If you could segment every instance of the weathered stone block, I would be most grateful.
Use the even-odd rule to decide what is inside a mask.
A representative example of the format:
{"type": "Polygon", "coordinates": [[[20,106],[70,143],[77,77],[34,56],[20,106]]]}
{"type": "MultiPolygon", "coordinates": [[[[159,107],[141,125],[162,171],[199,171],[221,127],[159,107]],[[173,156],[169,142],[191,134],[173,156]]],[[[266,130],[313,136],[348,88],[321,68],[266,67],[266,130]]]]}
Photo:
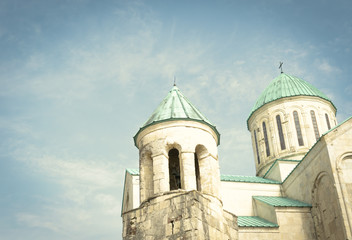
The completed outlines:
{"type": "Polygon", "coordinates": [[[230,221],[227,219],[237,219],[228,212],[223,212],[221,202],[217,199],[209,196],[208,198],[196,191],[188,192],[170,193],[170,197],[166,199],[164,195],[152,200],[153,204],[146,203],[138,209],[123,214],[124,230],[123,239],[134,239],[132,240],[146,239],[146,236],[153,236],[155,240],[162,239],[231,239],[238,240],[237,225],[235,221],[230,221]],[[210,216],[212,212],[217,216],[210,216]],[[144,222],[139,220],[144,218],[144,222]],[[159,201],[161,199],[165,200],[159,201]]]}

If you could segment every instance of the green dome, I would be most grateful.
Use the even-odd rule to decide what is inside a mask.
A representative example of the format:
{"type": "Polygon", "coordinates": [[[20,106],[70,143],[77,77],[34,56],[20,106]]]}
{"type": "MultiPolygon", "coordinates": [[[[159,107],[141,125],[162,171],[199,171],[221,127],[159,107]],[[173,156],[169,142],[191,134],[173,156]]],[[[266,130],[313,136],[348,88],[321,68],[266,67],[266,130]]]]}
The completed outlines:
{"type": "Polygon", "coordinates": [[[220,135],[215,126],[194,106],[189,102],[175,85],[168,94],[156,109],[151,116],[137,133],[134,137],[135,144],[136,146],[136,138],[140,132],[149,126],[162,122],[168,121],[183,120],[196,121],[201,122],[207,125],[213,129],[216,134],[218,138],[218,144],[220,144],[220,135]]]}
{"type": "Polygon", "coordinates": [[[321,98],[330,102],[333,106],[336,110],[336,108],[331,101],[326,95],[316,88],[307,82],[303,80],[293,76],[283,73],[282,73],[273,80],[260,96],[256,102],[248,118],[247,123],[253,113],[266,104],[279,99],[287,97],[300,96],[312,96],[321,98]]]}

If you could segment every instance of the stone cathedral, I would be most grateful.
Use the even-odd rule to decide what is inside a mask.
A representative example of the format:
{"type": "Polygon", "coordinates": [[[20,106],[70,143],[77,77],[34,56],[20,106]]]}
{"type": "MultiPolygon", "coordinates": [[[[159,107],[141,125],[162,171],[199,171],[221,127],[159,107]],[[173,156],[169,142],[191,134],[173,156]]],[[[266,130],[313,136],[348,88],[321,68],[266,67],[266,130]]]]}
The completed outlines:
{"type": "Polygon", "coordinates": [[[122,211],[124,239],[146,240],[171,239],[235,239],[244,240],[248,239],[323,240],[352,240],[352,117],[339,124],[336,120],[336,107],[328,97],[309,83],[299,78],[282,73],[269,84],[259,97],[249,115],[247,122],[247,127],[251,135],[256,171],[256,176],[220,175],[217,147],[220,143],[220,134],[214,125],[174,86],[151,116],[135,135],[134,142],[139,151],[139,169],[126,169],[124,187],[122,211]]]}

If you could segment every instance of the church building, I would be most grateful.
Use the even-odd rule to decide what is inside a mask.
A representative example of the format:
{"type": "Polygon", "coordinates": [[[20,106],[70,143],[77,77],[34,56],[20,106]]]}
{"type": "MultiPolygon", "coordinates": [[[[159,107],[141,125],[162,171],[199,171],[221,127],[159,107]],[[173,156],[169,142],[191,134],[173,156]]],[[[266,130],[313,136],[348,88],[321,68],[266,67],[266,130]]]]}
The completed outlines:
{"type": "Polygon", "coordinates": [[[172,239],[267,240],[304,240],[341,240],[352,239],[352,117],[339,124],[336,120],[336,107],[326,95],[304,80],[281,72],[269,85],[258,98],[247,120],[247,127],[251,135],[256,171],[256,176],[220,175],[218,149],[220,142],[220,134],[214,125],[174,86],[134,137],[135,146],[139,149],[139,169],[126,169],[125,176],[122,210],[123,226],[123,239],[146,240],[172,239]]]}

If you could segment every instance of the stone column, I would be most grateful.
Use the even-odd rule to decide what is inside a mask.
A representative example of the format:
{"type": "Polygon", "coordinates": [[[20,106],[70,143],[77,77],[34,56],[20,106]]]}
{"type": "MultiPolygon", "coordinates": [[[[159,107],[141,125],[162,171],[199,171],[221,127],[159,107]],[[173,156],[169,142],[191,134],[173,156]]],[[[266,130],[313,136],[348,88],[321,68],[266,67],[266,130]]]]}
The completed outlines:
{"type": "Polygon", "coordinates": [[[180,157],[181,157],[180,161],[181,167],[181,185],[182,189],[187,190],[196,190],[197,188],[196,184],[195,165],[194,152],[182,152],[180,157]]]}
{"type": "Polygon", "coordinates": [[[314,134],[314,130],[312,124],[311,116],[309,111],[307,112],[302,112],[302,118],[301,129],[305,146],[306,146],[309,148],[311,148],[316,141],[314,134]],[[304,137],[305,135],[305,139],[304,137]]]}
{"type": "Polygon", "coordinates": [[[267,124],[267,132],[270,154],[269,158],[273,157],[274,156],[278,156],[280,149],[281,149],[279,145],[280,145],[280,142],[278,138],[277,139],[276,128],[276,115],[269,118],[267,124]]]}
{"type": "Polygon", "coordinates": [[[154,190],[154,194],[157,194],[169,191],[170,190],[169,179],[169,174],[168,157],[167,157],[163,154],[158,154],[160,155],[156,155],[152,156],[153,162],[153,176],[154,190]]]}
{"type": "Polygon", "coordinates": [[[139,160],[140,166],[139,165],[140,171],[140,201],[142,202],[152,196],[154,192],[153,189],[153,165],[151,157],[151,154],[144,151],[140,153],[140,162],[139,160]]]}
{"type": "Polygon", "coordinates": [[[200,173],[201,185],[202,192],[206,193],[219,197],[220,177],[219,165],[217,159],[215,159],[212,155],[208,154],[208,155],[199,160],[200,173]]]}
{"type": "Polygon", "coordinates": [[[220,198],[220,193],[219,195],[220,189],[220,170],[219,163],[217,159],[211,155],[207,158],[209,158],[209,162],[211,163],[212,169],[212,194],[217,197],[220,198]]]}

